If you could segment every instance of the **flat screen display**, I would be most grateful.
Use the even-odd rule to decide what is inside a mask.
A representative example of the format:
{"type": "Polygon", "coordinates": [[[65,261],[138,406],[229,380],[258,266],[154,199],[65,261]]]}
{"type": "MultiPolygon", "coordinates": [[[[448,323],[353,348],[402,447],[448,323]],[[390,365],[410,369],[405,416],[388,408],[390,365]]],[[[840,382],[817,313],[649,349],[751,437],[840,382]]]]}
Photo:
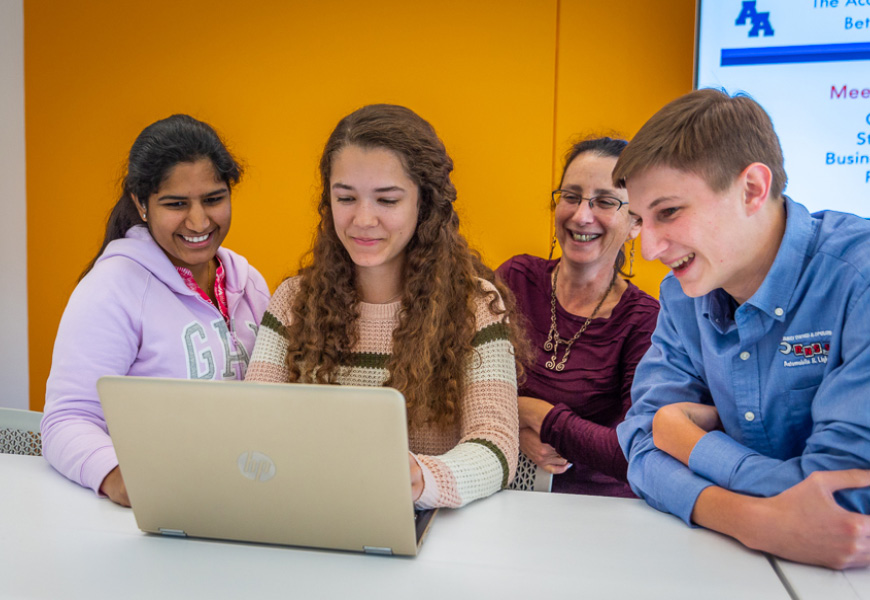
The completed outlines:
{"type": "Polygon", "coordinates": [[[811,212],[832,209],[870,217],[870,0],[697,0],[695,88],[713,87],[722,88],[730,94],[745,92],[761,104],[771,117],[783,148],[788,182],[785,194],[807,206],[811,212]]]}

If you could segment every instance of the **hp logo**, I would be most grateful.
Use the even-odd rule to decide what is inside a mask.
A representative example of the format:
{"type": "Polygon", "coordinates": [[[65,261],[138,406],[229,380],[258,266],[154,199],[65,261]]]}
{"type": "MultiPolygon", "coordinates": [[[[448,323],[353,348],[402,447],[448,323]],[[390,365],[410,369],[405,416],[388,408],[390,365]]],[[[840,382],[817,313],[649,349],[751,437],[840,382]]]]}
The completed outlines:
{"type": "Polygon", "coordinates": [[[247,478],[252,480],[261,482],[266,481],[274,477],[276,473],[276,467],[271,458],[264,454],[257,452],[243,452],[238,458],[237,463],[241,474],[247,478]]]}

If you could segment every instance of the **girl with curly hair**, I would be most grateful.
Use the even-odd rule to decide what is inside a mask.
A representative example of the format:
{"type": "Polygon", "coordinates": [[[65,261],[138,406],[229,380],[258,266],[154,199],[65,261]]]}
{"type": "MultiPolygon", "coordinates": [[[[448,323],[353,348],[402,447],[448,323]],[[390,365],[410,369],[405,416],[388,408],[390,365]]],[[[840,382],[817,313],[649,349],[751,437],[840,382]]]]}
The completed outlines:
{"type": "Polygon", "coordinates": [[[298,276],[286,279],[276,292],[262,321],[247,380],[396,387],[405,396],[408,413],[412,494],[418,508],[457,507],[505,488],[514,476],[518,451],[517,372],[513,349],[520,333],[509,318],[513,298],[462,237],[454,204],[457,194],[449,175],[454,165],[431,125],[406,107],[370,104],[342,119],[327,141],[320,163],[322,193],[318,208],[321,217],[311,249],[298,276]]]}

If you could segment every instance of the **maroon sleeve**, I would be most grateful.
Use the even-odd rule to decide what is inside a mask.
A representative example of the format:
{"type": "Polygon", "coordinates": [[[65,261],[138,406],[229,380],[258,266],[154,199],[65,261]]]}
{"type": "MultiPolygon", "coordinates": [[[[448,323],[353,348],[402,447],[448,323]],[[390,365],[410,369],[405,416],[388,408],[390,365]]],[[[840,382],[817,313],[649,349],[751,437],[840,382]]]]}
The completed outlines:
{"type": "Polygon", "coordinates": [[[622,481],[626,481],[627,462],[618,443],[615,424],[611,427],[594,423],[577,415],[567,405],[559,403],[548,413],[543,422],[541,430],[541,440],[555,448],[558,453],[572,463],[584,464],[593,469],[622,481]]]}

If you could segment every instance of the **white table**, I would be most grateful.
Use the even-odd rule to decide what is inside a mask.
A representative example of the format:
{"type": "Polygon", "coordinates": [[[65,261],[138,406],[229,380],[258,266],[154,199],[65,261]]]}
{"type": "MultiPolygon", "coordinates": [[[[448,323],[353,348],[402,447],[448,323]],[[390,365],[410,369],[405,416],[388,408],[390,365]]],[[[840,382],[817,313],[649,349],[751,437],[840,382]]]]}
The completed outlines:
{"type": "Polygon", "coordinates": [[[870,600],[870,568],[837,571],[824,568],[796,563],[776,558],[774,562],[783,579],[798,600],[870,600]]]}
{"type": "Polygon", "coordinates": [[[749,551],[730,539],[705,530],[688,528],[675,518],[658,512],[637,500],[505,491],[456,511],[446,510],[437,515],[420,555],[414,559],[154,536],[139,532],[131,511],[99,498],[54,472],[41,457],[0,455],[0,598],[250,598],[440,598],[549,598],[561,596],[592,598],[741,598],[788,599],[788,594],[765,555],[749,551]]]}

